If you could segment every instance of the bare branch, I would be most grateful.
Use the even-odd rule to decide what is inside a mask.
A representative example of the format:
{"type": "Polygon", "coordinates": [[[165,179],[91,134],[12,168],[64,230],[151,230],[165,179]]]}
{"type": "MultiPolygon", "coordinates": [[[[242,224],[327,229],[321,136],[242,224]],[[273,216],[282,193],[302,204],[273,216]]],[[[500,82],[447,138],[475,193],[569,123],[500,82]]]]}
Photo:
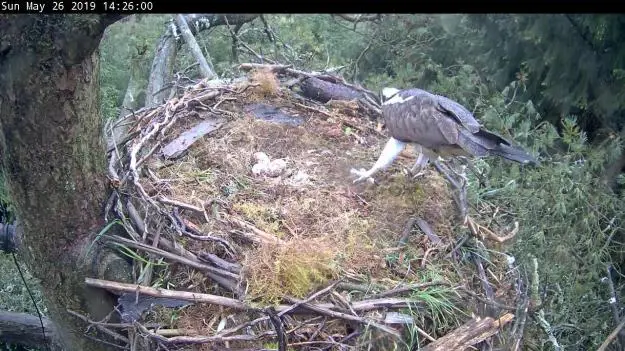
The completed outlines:
{"type": "Polygon", "coordinates": [[[347,14],[334,14],[331,16],[336,16],[347,21],[354,23],[372,21],[380,20],[382,18],[382,14],[357,14],[353,15],[347,14]]]}

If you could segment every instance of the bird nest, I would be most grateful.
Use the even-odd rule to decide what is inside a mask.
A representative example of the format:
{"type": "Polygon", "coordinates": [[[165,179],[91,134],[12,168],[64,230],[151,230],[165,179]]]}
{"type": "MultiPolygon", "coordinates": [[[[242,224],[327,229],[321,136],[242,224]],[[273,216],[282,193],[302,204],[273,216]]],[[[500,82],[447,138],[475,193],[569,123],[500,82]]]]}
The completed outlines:
{"type": "MultiPolygon", "coordinates": [[[[366,167],[374,162],[386,139],[359,104],[347,101],[332,101],[324,105],[301,97],[286,88],[268,71],[257,71],[248,79],[229,84],[209,84],[204,81],[186,88],[183,95],[157,107],[138,111],[108,126],[107,132],[119,141],[109,149],[112,194],[107,205],[107,220],[124,226],[124,235],[103,235],[134,261],[135,282],[99,282],[104,287],[134,296],[124,305],[120,296],[120,309],[128,310],[138,303],[138,294],[151,297],[149,306],[134,312],[135,332],[146,335],[157,345],[179,346],[191,349],[247,348],[332,350],[343,346],[379,345],[373,349],[431,344],[463,323],[486,299],[470,291],[473,284],[481,285],[474,263],[464,260],[461,246],[470,236],[470,228],[458,221],[451,193],[445,180],[432,170],[415,180],[405,171],[415,159],[408,149],[392,167],[378,177],[378,184],[352,184],[351,167],[366,167]],[[120,126],[126,126],[123,138],[117,135],[120,126]]],[[[500,277],[499,286],[513,278],[504,277],[507,266],[501,257],[492,257],[487,272],[500,277]]],[[[513,299],[514,291],[495,288],[499,300],[513,299]]]]}

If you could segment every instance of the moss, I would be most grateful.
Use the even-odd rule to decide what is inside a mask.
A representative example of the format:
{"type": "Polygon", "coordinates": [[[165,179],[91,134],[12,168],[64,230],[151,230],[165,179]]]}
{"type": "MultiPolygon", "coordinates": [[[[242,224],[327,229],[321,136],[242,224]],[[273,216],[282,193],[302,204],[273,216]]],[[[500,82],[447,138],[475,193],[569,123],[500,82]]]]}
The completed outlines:
{"type": "Polygon", "coordinates": [[[261,303],[278,304],[285,295],[299,298],[303,297],[316,286],[323,284],[334,277],[336,273],[333,261],[335,254],[335,249],[330,242],[318,240],[295,240],[282,245],[265,245],[252,255],[247,255],[245,267],[251,296],[259,299],[261,303]]]}
{"type": "Polygon", "coordinates": [[[279,238],[284,238],[286,234],[281,228],[281,223],[277,216],[275,211],[260,204],[249,202],[244,202],[242,203],[236,203],[232,205],[233,210],[243,214],[245,218],[251,221],[260,229],[279,238]]]}

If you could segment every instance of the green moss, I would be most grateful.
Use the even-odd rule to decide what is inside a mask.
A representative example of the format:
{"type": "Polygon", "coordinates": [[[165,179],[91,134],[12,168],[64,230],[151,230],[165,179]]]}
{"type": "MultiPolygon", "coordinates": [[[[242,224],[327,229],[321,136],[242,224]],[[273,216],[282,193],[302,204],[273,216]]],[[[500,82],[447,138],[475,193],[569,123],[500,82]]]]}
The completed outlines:
{"type": "Polygon", "coordinates": [[[271,208],[268,208],[260,204],[249,202],[245,202],[241,203],[235,203],[232,207],[235,211],[240,212],[247,219],[251,221],[260,229],[279,238],[284,238],[286,233],[281,229],[281,224],[279,219],[271,208]]]}

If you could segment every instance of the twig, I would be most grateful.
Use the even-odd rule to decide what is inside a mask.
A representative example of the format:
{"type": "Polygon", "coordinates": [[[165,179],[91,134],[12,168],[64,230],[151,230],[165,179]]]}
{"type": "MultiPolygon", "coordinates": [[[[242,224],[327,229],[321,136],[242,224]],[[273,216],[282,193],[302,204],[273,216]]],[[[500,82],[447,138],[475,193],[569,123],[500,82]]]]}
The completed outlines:
{"type": "Polygon", "coordinates": [[[411,217],[406,223],[402,232],[402,234],[398,242],[398,246],[402,247],[406,245],[407,243],[413,227],[416,221],[416,217],[411,217]]]}
{"type": "MultiPolygon", "coordinates": [[[[539,284],[538,261],[536,257],[530,255],[532,267],[532,274],[530,292],[530,299],[533,304],[537,306],[543,305],[539,294],[539,284]]],[[[553,346],[555,351],[560,351],[562,347],[560,345],[557,339],[554,334],[551,326],[545,318],[544,310],[541,307],[534,315],[533,317],[538,323],[545,333],[553,346]]]]}
{"type": "Polygon", "coordinates": [[[273,235],[267,233],[244,221],[234,217],[228,215],[226,219],[228,221],[235,224],[240,227],[252,231],[259,240],[265,243],[274,244],[284,244],[284,241],[277,237],[273,235]]]}
{"type": "Polygon", "coordinates": [[[514,340],[512,350],[513,351],[521,350],[520,349],[526,323],[528,313],[529,303],[529,297],[526,295],[521,305],[521,308],[517,309],[517,321],[516,319],[512,332],[513,337],[514,335],[514,340]]]}
{"type": "Polygon", "coordinates": [[[372,296],[372,298],[383,298],[401,294],[407,292],[411,292],[415,290],[421,289],[433,286],[438,286],[442,285],[447,286],[452,286],[448,282],[444,282],[440,281],[441,282],[430,282],[417,284],[413,284],[405,286],[399,287],[377,294],[372,296]]]}
{"type": "Polygon", "coordinates": [[[621,321],[620,314],[620,305],[619,296],[614,286],[612,278],[611,269],[612,269],[611,265],[607,265],[606,270],[607,274],[606,278],[610,291],[610,307],[611,307],[615,324],[617,324],[621,321]]]}
{"type": "Polygon", "coordinates": [[[120,334],[110,330],[103,325],[98,323],[91,320],[85,316],[74,311],[67,309],[66,311],[70,314],[80,319],[89,324],[94,326],[99,331],[110,336],[117,341],[121,341],[129,345],[129,339],[120,334]]]}
{"type": "Polygon", "coordinates": [[[471,231],[476,237],[485,238],[490,238],[498,242],[498,243],[502,243],[514,237],[518,233],[519,227],[518,221],[514,223],[515,227],[509,234],[505,236],[499,236],[489,229],[481,225],[474,220],[470,216],[466,216],[466,221],[467,225],[471,231]]]}
{"type": "MultiPolygon", "coordinates": [[[[338,341],[339,345],[342,344],[346,343],[348,341],[353,338],[361,335],[363,333],[360,331],[355,331],[338,341]]],[[[326,351],[331,349],[332,347],[332,345],[326,347],[321,351],[326,351]]]]}
{"type": "Polygon", "coordinates": [[[295,103],[295,105],[321,114],[329,118],[333,118],[333,116],[329,113],[314,107],[298,103],[295,103]]]}
{"type": "MultiPolygon", "coordinates": [[[[474,264],[476,265],[478,271],[478,275],[488,301],[494,301],[494,293],[491,285],[486,276],[484,268],[482,262],[481,258],[477,255],[472,255],[474,260],[474,264]]],[[[488,315],[492,316],[496,315],[498,311],[493,311],[487,305],[487,311],[488,315]]],[[[491,306],[493,304],[488,304],[491,306]]]]}
{"type": "Polygon", "coordinates": [[[607,348],[618,335],[625,325],[625,319],[619,323],[619,324],[610,334],[597,350],[598,351],[605,351],[607,348]]]}
{"type": "Polygon", "coordinates": [[[367,294],[374,288],[378,289],[381,287],[375,286],[371,285],[373,284],[367,285],[358,284],[346,282],[342,282],[337,285],[338,290],[339,289],[348,290],[355,290],[367,294]]]}
{"type": "Polygon", "coordinates": [[[207,261],[215,265],[234,273],[239,274],[241,270],[241,265],[237,263],[232,263],[225,260],[219,257],[214,254],[207,252],[198,252],[198,258],[203,261],[207,261]]]}
{"type": "Polygon", "coordinates": [[[518,307],[502,304],[493,300],[492,301],[482,297],[470,290],[464,287],[459,287],[459,290],[483,303],[491,305],[504,310],[515,311],[518,307]]]}
{"type": "Polygon", "coordinates": [[[110,237],[113,240],[122,243],[126,246],[144,251],[150,253],[155,254],[200,270],[215,273],[225,277],[234,278],[232,279],[239,280],[239,275],[201,263],[157,248],[140,243],[115,235],[110,237]]]}
{"type": "Polygon", "coordinates": [[[196,240],[205,241],[214,241],[220,243],[232,258],[235,250],[229,242],[225,239],[207,234],[202,233],[196,225],[189,221],[185,219],[180,217],[179,213],[177,208],[174,208],[172,215],[177,220],[179,225],[182,227],[181,230],[184,235],[196,240]]]}
{"type": "Polygon", "coordinates": [[[278,338],[278,351],[287,351],[286,337],[284,329],[284,325],[280,317],[276,313],[272,307],[265,309],[265,310],[273,326],[274,326],[275,332],[278,338]]]}
{"type": "Polygon", "coordinates": [[[224,336],[220,335],[208,336],[177,336],[168,338],[151,331],[138,323],[136,323],[136,327],[145,334],[157,340],[167,344],[175,344],[179,343],[192,344],[217,343],[221,342],[238,341],[256,341],[264,336],[273,335],[273,332],[266,332],[259,335],[244,335],[224,336]]]}
{"type": "Polygon", "coordinates": [[[432,244],[437,245],[441,243],[442,243],[442,241],[439,236],[435,234],[435,233],[429,224],[423,219],[419,217],[416,218],[416,223],[423,233],[425,233],[432,243],[432,244]]]}
{"type": "Polygon", "coordinates": [[[314,293],[307,298],[296,303],[288,308],[281,311],[278,315],[280,317],[286,314],[295,309],[303,304],[304,304],[308,303],[317,298],[329,292],[337,286],[340,282],[340,280],[331,284],[327,287],[318,291],[318,292],[314,293]]]}
{"type": "Polygon", "coordinates": [[[400,339],[401,337],[399,333],[395,330],[372,320],[364,318],[330,310],[320,306],[307,303],[304,303],[300,300],[294,298],[288,297],[284,298],[291,303],[295,304],[300,303],[301,307],[303,307],[310,310],[329,317],[342,319],[356,322],[367,325],[370,325],[388,333],[400,339]]]}
{"type": "Polygon", "coordinates": [[[132,203],[129,199],[126,203],[126,208],[130,219],[132,223],[136,226],[138,233],[138,234],[143,235],[145,232],[145,224],[138,212],[132,203]]]}
{"type": "Polygon", "coordinates": [[[160,202],[164,204],[175,206],[185,209],[191,210],[201,214],[203,214],[205,209],[195,206],[175,200],[170,199],[162,196],[160,196],[156,199],[160,202]]]}
{"type": "Polygon", "coordinates": [[[129,350],[131,349],[127,346],[124,346],[118,345],[108,341],[89,335],[84,335],[84,337],[97,342],[98,343],[104,344],[109,346],[124,350],[129,350]]]}
{"type": "Polygon", "coordinates": [[[89,278],[85,278],[86,285],[99,288],[116,291],[142,294],[155,297],[162,297],[178,299],[186,301],[214,304],[239,310],[254,310],[253,308],[238,300],[220,296],[207,294],[182,291],[177,291],[159,288],[155,288],[132,284],[89,278]]]}

